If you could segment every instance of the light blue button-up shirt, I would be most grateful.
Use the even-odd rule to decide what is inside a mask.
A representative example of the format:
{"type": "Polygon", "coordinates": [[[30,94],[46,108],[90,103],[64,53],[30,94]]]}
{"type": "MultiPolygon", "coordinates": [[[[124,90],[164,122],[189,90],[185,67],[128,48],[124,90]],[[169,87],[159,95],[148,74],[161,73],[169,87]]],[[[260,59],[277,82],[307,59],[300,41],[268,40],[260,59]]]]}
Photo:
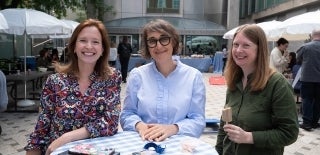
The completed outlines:
{"type": "Polygon", "coordinates": [[[176,124],[179,128],[178,134],[188,135],[194,137],[200,137],[201,134],[205,126],[205,110],[206,94],[205,87],[202,75],[198,70],[182,63],[177,59],[177,65],[174,71],[170,73],[167,77],[164,77],[157,69],[154,62],[133,69],[128,77],[126,93],[122,112],[120,116],[120,122],[123,129],[124,130],[136,131],[135,126],[138,122],[166,124],[176,124]]]}

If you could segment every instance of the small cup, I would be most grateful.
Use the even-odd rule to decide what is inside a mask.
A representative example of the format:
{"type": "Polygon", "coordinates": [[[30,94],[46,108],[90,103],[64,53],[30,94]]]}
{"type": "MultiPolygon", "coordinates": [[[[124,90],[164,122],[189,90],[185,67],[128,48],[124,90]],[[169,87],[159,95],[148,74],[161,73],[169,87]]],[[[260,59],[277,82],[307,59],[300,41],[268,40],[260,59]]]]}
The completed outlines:
{"type": "Polygon", "coordinates": [[[20,75],[20,70],[17,70],[17,75],[20,75]]]}

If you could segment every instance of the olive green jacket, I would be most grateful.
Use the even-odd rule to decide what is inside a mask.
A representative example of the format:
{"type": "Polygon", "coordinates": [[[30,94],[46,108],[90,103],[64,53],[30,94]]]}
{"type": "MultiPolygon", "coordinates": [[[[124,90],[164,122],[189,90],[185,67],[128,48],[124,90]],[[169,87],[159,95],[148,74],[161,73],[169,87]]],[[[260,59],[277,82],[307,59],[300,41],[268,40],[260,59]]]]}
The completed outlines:
{"type": "Polygon", "coordinates": [[[248,86],[243,90],[242,82],[240,80],[237,84],[237,89],[234,91],[227,90],[226,106],[232,107],[232,122],[230,123],[240,127],[244,130],[252,133],[254,144],[238,144],[229,140],[223,129],[224,122],[221,120],[217,139],[216,150],[221,155],[282,155],[284,151],[284,147],[293,143],[297,140],[299,130],[297,112],[292,87],[282,74],[278,73],[274,73],[270,78],[266,86],[262,91],[250,92],[248,86]]]}

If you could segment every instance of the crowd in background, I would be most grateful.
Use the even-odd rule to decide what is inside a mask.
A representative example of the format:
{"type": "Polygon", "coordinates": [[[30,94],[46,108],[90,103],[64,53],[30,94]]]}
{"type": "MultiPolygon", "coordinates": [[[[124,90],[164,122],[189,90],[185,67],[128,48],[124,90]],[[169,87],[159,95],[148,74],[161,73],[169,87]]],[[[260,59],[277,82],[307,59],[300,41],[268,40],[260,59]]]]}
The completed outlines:
{"type": "Polygon", "coordinates": [[[302,103],[300,111],[301,112],[303,121],[300,127],[305,130],[310,131],[313,129],[320,127],[319,123],[320,113],[320,61],[320,30],[314,29],[310,36],[311,41],[308,42],[301,46],[297,51],[293,51],[289,52],[287,49],[289,45],[289,41],[284,38],[280,38],[277,42],[277,46],[271,51],[270,56],[270,66],[274,68],[285,76],[292,85],[294,92],[298,97],[296,102],[299,103],[299,99],[302,98],[302,103]]]}

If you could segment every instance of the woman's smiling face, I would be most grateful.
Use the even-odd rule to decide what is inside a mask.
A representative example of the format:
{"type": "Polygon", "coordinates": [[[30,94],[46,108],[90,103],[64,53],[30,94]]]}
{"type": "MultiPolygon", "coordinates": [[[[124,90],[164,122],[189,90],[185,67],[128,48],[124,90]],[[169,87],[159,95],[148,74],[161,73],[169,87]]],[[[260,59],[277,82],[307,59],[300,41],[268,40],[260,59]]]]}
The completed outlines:
{"type": "Polygon", "coordinates": [[[89,26],[91,27],[87,27],[83,28],[81,32],[79,34],[76,43],[75,51],[78,57],[78,59],[79,63],[90,64],[95,64],[99,58],[102,54],[103,50],[102,42],[102,38],[100,33],[98,29],[94,26],[89,26]]]}
{"type": "Polygon", "coordinates": [[[236,64],[242,68],[243,70],[247,69],[251,70],[255,68],[257,55],[257,45],[255,44],[251,41],[241,32],[239,32],[235,37],[233,41],[232,50],[232,56],[236,64]]]}
{"type": "Polygon", "coordinates": [[[148,47],[151,57],[156,61],[162,60],[165,59],[172,59],[173,48],[172,41],[171,41],[169,36],[161,34],[160,32],[149,32],[148,35],[147,40],[147,44],[152,44],[153,46],[151,47],[148,45],[148,47]]]}

